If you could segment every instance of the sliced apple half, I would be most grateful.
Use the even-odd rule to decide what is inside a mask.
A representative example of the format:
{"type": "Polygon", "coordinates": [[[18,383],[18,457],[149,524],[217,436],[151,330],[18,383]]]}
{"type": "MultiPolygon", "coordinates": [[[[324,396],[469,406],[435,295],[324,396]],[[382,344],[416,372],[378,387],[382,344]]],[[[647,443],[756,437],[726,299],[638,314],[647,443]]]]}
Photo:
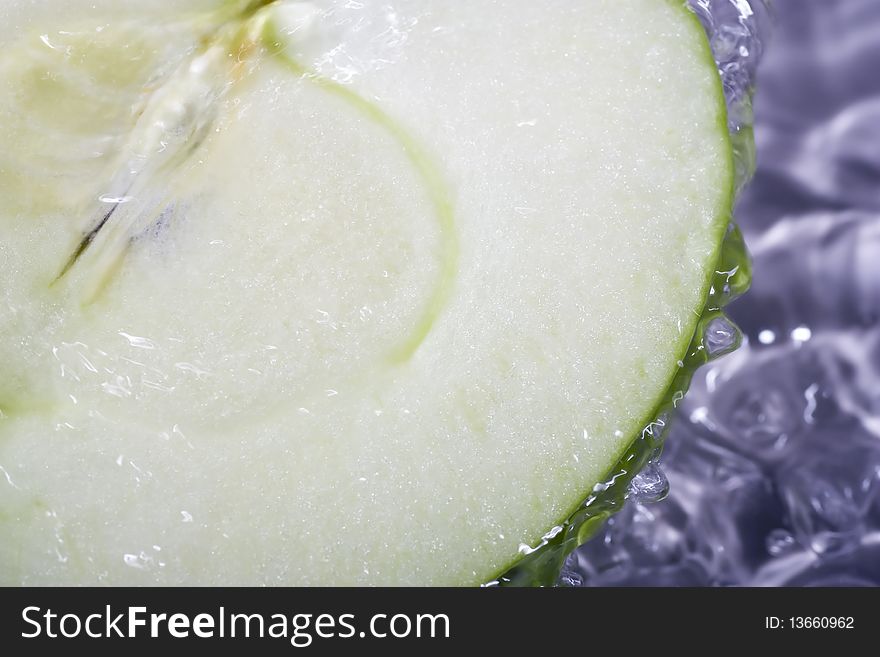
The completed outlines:
{"type": "Polygon", "coordinates": [[[185,13],[171,0],[3,2],[0,59],[0,508],[0,581],[4,584],[477,584],[491,580],[577,507],[653,417],[695,331],[730,216],[733,170],[721,85],[703,31],[682,2],[665,0],[429,1],[199,2],[185,13]]]}

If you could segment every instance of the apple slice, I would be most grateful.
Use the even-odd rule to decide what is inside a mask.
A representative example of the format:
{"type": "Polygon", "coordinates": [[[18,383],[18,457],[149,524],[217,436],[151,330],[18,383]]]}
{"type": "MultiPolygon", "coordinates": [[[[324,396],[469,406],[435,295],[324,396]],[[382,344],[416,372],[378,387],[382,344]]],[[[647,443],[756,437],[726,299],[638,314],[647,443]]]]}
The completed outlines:
{"type": "Polygon", "coordinates": [[[172,0],[42,2],[4,4],[0,72],[7,93],[0,104],[0,308],[0,583],[255,584],[477,584],[493,579],[575,510],[654,416],[677,372],[703,310],[731,211],[733,168],[721,86],[704,34],[683,3],[666,0],[400,2],[201,2],[185,16],[172,0]],[[159,97],[179,120],[153,147],[132,152],[132,141],[159,97]],[[220,44],[229,64],[212,69],[199,63],[210,44],[220,44]]]}

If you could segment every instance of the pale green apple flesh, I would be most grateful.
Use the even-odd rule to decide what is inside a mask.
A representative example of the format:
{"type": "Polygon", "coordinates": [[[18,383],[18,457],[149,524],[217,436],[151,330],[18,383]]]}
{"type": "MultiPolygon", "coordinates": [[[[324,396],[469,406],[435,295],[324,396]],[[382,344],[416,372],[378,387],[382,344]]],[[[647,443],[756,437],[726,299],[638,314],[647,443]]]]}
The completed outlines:
{"type": "Polygon", "coordinates": [[[0,584],[476,584],[490,580],[574,509],[632,441],[666,392],[693,333],[729,218],[733,172],[721,87],[703,32],[681,2],[666,0],[476,0],[469,2],[194,2],[185,14],[173,0],[1,1],[0,26],[0,584]]]}

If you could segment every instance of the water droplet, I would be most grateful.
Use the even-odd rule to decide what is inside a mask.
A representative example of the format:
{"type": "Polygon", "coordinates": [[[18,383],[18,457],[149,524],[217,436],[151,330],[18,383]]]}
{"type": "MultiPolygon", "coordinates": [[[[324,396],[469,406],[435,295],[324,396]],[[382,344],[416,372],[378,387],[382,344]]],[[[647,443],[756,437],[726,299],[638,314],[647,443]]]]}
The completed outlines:
{"type": "Polygon", "coordinates": [[[584,579],[582,575],[572,571],[563,571],[563,572],[560,578],[560,582],[562,586],[571,587],[580,587],[584,585],[584,579]]]}
{"type": "Polygon", "coordinates": [[[666,476],[657,463],[650,463],[633,478],[629,485],[628,495],[633,499],[642,502],[657,502],[666,498],[669,492],[669,483],[666,476]]]}
{"type": "Polygon", "coordinates": [[[728,319],[722,316],[712,319],[706,328],[704,336],[704,345],[710,357],[717,357],[730,352],[738,347],[740,343],[740,333],[736,326],[728,319]]]}
{"type": "Polygon", "coordinates": [[[153,558],[142,551],[138,554],[131,554],[127,553],[123,555],[123,560],[126,566],[140,570],[144,570],[148,568],[153,561],[153,558]]]}

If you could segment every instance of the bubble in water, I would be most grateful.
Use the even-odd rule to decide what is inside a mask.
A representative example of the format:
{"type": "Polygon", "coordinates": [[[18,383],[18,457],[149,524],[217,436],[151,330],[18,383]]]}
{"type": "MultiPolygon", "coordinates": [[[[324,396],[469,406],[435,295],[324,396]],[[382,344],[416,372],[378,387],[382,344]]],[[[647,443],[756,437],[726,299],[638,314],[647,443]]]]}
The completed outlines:
{"type": "Polygon", "coordinates": [[[797,539],[803,546],[820,554],[847,551],[857,546],[864,529],[865,517],[875,496],[877,485],[877,473],[880,468],[880,451],[867,446],[861,449],[855,445],[841,452],[817,452],[785,469],[779,475],[780,489],[797,539]],[[863,465],[861,476],[854,477],[852,457],[858,452],[863,465]]]}
{"type": "Polygon", "coordinates": [[[729,419],[732,428],[738,431],[743,438],[764,448],[779,451],[785,448],[790,434],[797,426],[797,420],[789,401],[781,390],[769,387],[765,389],[755,389],[743,391],[733,402],[734,409],[729,419]]]}
{"type": "Polygon", "coordinates": [[[793,535],[788,531],[781,529],[777,529],[770,532],[765,540],[767,552],[774,557],[778,557],[791,552],[797,549],[797,543],[793,535]]]}

